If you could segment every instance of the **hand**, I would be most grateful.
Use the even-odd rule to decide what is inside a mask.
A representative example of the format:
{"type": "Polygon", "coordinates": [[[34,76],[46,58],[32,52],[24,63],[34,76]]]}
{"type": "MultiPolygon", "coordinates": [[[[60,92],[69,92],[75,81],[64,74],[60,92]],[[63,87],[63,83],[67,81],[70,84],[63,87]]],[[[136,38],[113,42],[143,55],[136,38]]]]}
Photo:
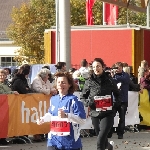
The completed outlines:
{"type": "Polygon", "coordinates": [[[38,125],[42,125],[44,123],[44,119],[37,119],[37,121],[36,121],[38,125]]]}
{"type": "Polygon", "coordinates": [[[57,94],[57,90],[55,90],[51,91],[52,96],[53,95],[56,95],[57,94]]]}
{"type": "Polygon", "coordinates": [[[68,118],[68,114],[67,116],[64,111],[61,109],[59,109],[58,112],[58,117],[61,118],[68,118]]]}
{"type": "Polygon", "coordinates": [[[141,94],[143,94],[143,89],[142,89],[138,92],[141,94]]]}
{"type": "Polygon", "coordinates": [[[16,91],[13,91],[13,94],[20,94],[16,91]]]}

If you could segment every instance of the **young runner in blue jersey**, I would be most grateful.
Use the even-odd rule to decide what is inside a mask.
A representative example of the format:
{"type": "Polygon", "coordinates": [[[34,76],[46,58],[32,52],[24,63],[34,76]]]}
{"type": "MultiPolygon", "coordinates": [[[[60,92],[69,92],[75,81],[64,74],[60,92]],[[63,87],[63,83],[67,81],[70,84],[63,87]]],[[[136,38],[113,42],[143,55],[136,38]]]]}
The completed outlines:
{"type": "Polygon", "coordinates": [[[80,134],[80,124],[81,124],[85,123],[86,119],[86,113],[85,113],[83,104],[77,96],[73,95],[75,88],[74,80],[73,79],[71,75],[67,72],[64,73],[60,72],[55,75],[56,85],[56,87],[58,91],[59,94],[51,97],[50,102],[50,107],[48,113],[47,113],[37,122],[39,125],[45,122],[50,121],[51,123],[51,127],[50,132],[48,136],[48,140],[47,147],[48,145],[48,150],[79,150],[82,148],[81,139],[79,138],[80,134]]]}

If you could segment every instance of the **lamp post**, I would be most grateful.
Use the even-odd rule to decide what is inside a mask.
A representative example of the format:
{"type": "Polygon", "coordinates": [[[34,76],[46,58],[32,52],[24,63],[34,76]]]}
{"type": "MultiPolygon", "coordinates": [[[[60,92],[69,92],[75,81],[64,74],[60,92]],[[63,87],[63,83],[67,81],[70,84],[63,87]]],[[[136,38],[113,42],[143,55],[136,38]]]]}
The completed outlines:
{"type": "Polygon", "coordinates": [[[60,57],[60,61],[66,62],[67,71],[71,66],[71,30],[70,13],[70,0],[59,0],[59,29],[60,33],[59,31],[60,39],[60,53],[61,53],[60,57]]]}

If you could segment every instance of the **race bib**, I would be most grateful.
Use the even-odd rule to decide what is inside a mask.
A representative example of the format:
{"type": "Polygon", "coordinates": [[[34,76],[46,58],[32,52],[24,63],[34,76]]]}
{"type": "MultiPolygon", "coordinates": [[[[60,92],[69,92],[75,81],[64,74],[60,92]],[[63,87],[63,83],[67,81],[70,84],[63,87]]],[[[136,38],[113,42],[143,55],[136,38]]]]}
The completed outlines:
{"type": "Polygon", "coordinates": [[[112,110],[112,100],[111,95],[107,95],[103,96],[96,96],[94,97],[94,101],[96,104],[96,111],[103,111],[112,110]]]}
{"type": "Polygon", "coordinates": [[[60,118],[57,116],[52,116],[51,122],[50,125],[50,130],[52,134],[60,136],[65,136],[70,135],[70,122],[68,122],[68,118],[60,118]]]}

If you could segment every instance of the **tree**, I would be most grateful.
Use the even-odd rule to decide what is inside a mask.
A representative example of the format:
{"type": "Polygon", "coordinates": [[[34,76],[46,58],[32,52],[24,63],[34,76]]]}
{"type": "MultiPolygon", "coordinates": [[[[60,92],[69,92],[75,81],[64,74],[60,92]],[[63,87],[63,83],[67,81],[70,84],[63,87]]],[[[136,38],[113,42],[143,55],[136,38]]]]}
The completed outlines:
{"type": "Polygon", "coordinates": [[[31,2],[27,3],[23,3],[20,8],[15,8],[14,6],[12,13],[12,18],[13,22],[8,28],[8,36],[13,40],[15,44],[21,47],[22,48],[18,50],[19,56],[15,58],[19,63],[25,59],[31,64],[36,63],[44,63],[44,30],[49,28],[53,25],[55,25],[55,4],[54,0],[32,0],[31,2]]]}
{"type": "MultiPolygon", "coordinates": [[[[130,10],[126,8],[119,7],[119,13],[118,20],[118,24],[127,24],[127,22],[131,24],[133,24],[145,26],[146,24],[146,14],[144,13],[137,12],[130,10]]],[[[131,2],[133,6],[134,5],[141,6],[140,2],[136,0],[132,0],[131,2]]]]}
{"type": "Polygon", "coordinates": [[[71,7],[70,5],[71,11],[71,25],[74,26],[82,25],[86,25],[86,11],[85,6],[86,8],[85,3],[86,5],[85,0],[70,0],[70,3],[71,7]]]}

